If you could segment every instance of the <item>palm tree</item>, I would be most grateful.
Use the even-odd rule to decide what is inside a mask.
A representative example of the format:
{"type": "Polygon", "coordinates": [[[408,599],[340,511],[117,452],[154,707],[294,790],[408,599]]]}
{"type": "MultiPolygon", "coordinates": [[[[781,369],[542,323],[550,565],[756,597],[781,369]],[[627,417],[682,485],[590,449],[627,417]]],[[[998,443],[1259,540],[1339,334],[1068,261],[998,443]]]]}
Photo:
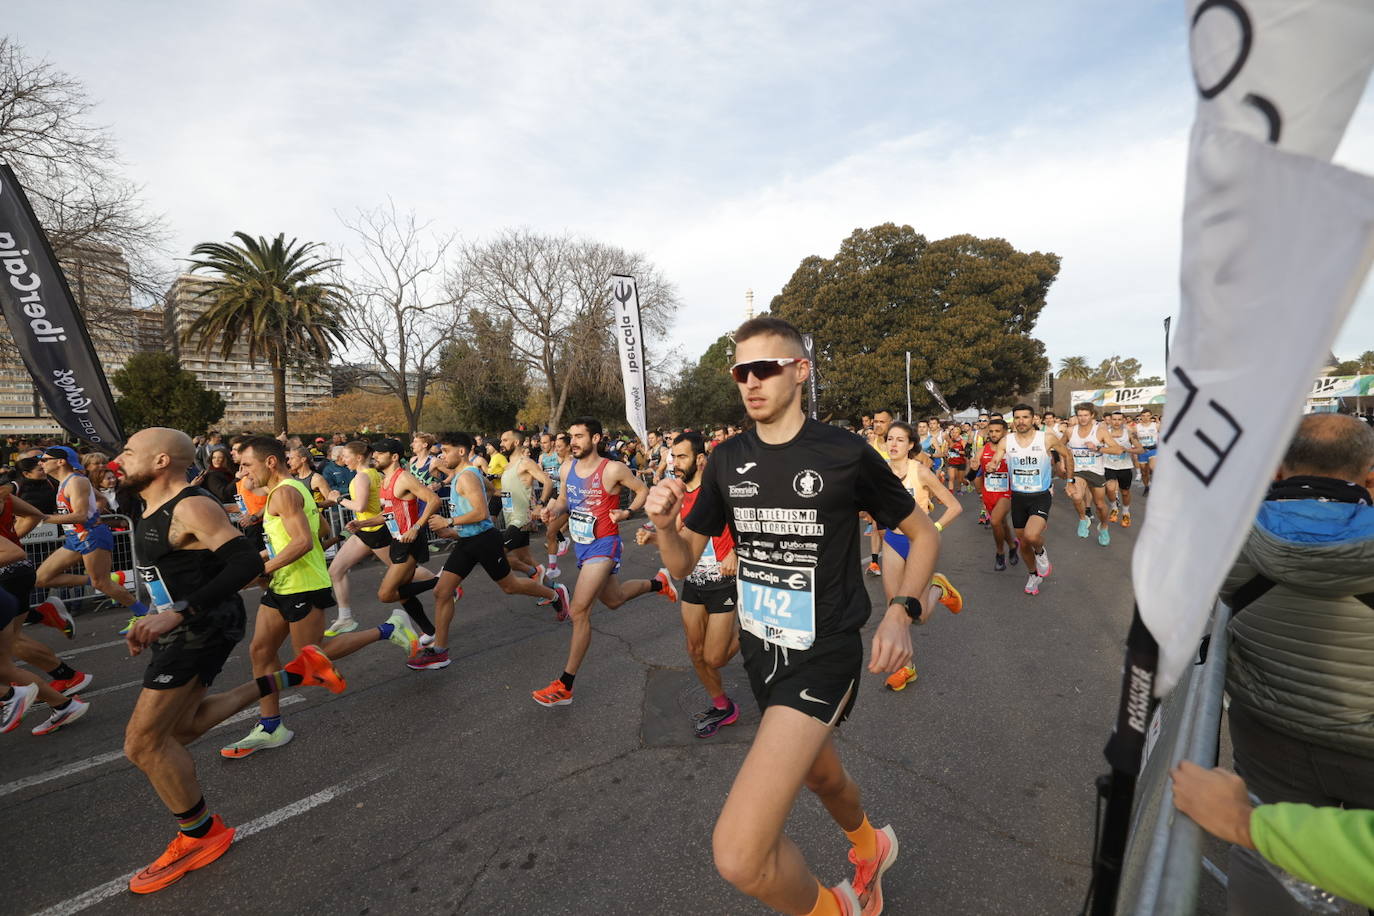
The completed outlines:
{"type": "Polygon", "coordinates": [[[1061,358],[1058,377],[1063,378],[1078,378],[1085,379],[1090,377],[1092,370],[1086,357],[1079,356],[1061,358]]]}
{"type": "Polygon", "coordinates": [[[194,247],[191,271],[206,270],[217,274],[198,297],[210,300],[208,308],[188,328],[182,341],[203,353],[218,349],[220,356],[227,359],[239,344],[246,345],[250,362],[266,361],[271,370],[274,393],[274,432],[287,429],[286,374],[289,364],[330,359],[333,344],[343,341],[343,313],[346,289],[322,278],[340,262],[313,255],[320,243],[285,242],[283,233],[270,240],[235,231],[236,243],[203,243],[194,247]]]}

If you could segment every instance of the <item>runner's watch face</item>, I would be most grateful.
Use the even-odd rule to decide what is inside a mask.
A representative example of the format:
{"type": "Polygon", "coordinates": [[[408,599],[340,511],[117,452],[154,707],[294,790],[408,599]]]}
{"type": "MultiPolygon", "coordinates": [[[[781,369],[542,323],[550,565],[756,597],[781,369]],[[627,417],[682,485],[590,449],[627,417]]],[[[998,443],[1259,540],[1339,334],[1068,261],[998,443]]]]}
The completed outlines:
{"type": "Polygon", "coordinates": [[[898,605],[902,607],[913,622],[919,621],[921,613],[921,605],[919,599],[915,597],[901,596],[895,596],[890,600],[890,605],[898,605]]]}

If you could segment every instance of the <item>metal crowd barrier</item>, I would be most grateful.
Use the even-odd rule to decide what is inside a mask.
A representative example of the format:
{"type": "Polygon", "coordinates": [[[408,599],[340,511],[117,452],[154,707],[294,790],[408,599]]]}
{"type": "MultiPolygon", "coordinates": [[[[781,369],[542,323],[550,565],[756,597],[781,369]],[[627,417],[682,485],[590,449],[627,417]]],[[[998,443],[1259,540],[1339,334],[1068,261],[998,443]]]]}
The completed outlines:
{"type": "MultiPolygon", "coordinates": [[[[101,521],[112,529],[114,545],[111,560],[111,573],[124,572],[125,588],[136,594],[137,578],[135,571],[137,564],[133,533],[133,522],[129,516],[117,513],[102,513],[101,521]]],[[[26,554],[36,568],[64,544],[66,537],[59,525],[45,524],[37,527],[21,539],[26,554]]],[[[53,592],[66,603],[79,603],[94,600],[106,600],[104,595],[92,586],[34,589],[31,599],[35,606],[45,600],[53,592]]],[[[73,569],[80,569],[83,561],[78,557],[73,569]]]]}
{"type": "Polygon", "coordinates": [[[1210,641],[1204,663],[1193,665],[1185,685],[1175,689],[1160,704],[1147,739],[1146,756],[1137,785],[1136,807],[1124,863],[1116,913],[1120,916],[1182,916],[1196,911],[1203,857],[1201,851],[1202,831],[1192,820],[1175,809],[1169,772],[1185,759],[1211,769],[1217,762],[1229,636],[1230,608],[1219,600],[1213,610],[1210,641]]]}

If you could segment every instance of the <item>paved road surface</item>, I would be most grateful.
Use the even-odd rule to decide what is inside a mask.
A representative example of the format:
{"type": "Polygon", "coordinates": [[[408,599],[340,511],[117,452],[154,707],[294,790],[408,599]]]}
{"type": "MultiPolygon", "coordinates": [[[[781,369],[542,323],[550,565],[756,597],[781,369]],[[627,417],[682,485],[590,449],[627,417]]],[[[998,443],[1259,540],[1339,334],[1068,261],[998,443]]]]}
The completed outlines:
{"type": "MultiPolygon", "coordinates": [[[[338,697],[316,687],[291,694],[283,713],[297,737],[289,747],[233,762],[218,757],[218,747],[248,731],[249,719],[220,727],[192,747],[210,808],[240,827],[240,839],[226,857],[155,896],[136,899],[123,888],[126,876],[159,854],[176,828],[142,776],[118,753],[144,664],[113,643],[119,622],[111,613],[82,616],[69,660],[95,675],[91,712],[82,722],[47,739],[26,734],[40,719],[31,711],[23,730],[0,738],[0,817],[7,835],[7,864],[0,876],[0,913],[222,913],[744,914],[764,912],[716,877],[709,848],[712,824],[758,721],[737,660],[726,681],[747,709],[740,722],[709,741],[694,738],[687,714],[707,705],[686,661],[677,608],[655,595],[594,615],[595,637],[571,707],[545,710],[528,696],[560,671],[570,630],[528,600],[503,596],[478,570],[459,606],[450,669],[409,672],[395,647],[382,643],[341,662],[351,688],[338,697]]],[[[976,525],[976,497],[961,497],[967,513],[946,533],[940,566],[964,592],[968,609],[915,631],[920,680],[901,694],[885,691],[877,676],[866,676],[854,717],[838,732],[842,756],[864,790],[873,822],[895,824],[903,854],[885,882],[888,914],[1065,914],[1080,906],[1089,874],[1093,778],[1105,769],[1100,752],[1113,719],[1124,635],[1130,618],[1129,553],[1135,532],[1114,527],[1111,547],[1076,538],[1069,500],[1056,494],[1048,546],[1056,569],[1037,599],[1024,595],[1022,570],[991,571],[991,534],[976,525]]],[[[847,843],[816,801],[804,793],[787,828],[827,884],[847,877],[847,843]]],[[[656,552],[628,542],[624,576],[649,576],[658,566],[656,552]]],[[[250,676],[245,639],[219,681],[229,686],[250,676]]],[[[356,574],[354,595],[371,594],[379,573],[374,566],[356,574]]],[[[388,613],[374,601],[358,601],[359,619],[379,623],[388,613]]],[[[869,579],[875,607],[881,607],[881,586],[869,579]]],[[[55,646],[53,630],[36,634],[55,646]]]]}

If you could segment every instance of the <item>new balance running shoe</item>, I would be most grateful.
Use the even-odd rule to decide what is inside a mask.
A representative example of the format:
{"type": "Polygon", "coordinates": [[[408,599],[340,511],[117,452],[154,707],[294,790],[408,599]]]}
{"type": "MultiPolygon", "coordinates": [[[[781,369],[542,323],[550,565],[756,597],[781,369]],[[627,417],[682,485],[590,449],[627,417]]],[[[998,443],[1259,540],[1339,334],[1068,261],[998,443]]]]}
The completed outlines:
{"type": "Polygon", "coordinates": [[[409,614],[402,609],[396,608],[386,622],[394,627],[388,641],[402,648],[407,654],[407,658],[414,657],[420,650],[418,628],[409,614]]]}
{"type": "Polygon", "coordinates": [[[235,759],[246,757],[260,750],[277,748],[287,745],[295,734],[283,724],[279,723],[274,731],[268,733],[259,721],[244,738],[222,748],[220,753],[224,758],[235,759]]]}
{"type": "Polygon", "coordinates": [[[60,631],[69,639],[74,638],[74,620],[61,599],[54,596],[48,598],[34,609],[38,613],[41,623],[60,631]]]}
{"type": "Polygon", "coordinates": [[[352,616],[346,617],[340,616],[333,621],[324,633],[324,637],[331,638],[354,631],[359,627],[357,622],[352,616]]]}
{"type": "Polygon", "coordinates": [[[877,916],[883,912],[883,902],[881,884],[883,875],[893,864],[898,856],[899,845],[892,826],[888,825],[875,831],[876,836],[877,854],[872,860],[860,860],[852,847],[847,858],[856,868],[852,887],[862,906],[862,916],[877,916]]]}
{"type": "Polygon", "coordinates": [[[661,587],[659,592],[671,603],[677,603],[678,599],[678,593],[666,568],[662,568],[654,575],[654,580],[659,582],[661,587]]]}
{"type": "Polygon", "coordinates": [[[932,584],[941,590],[941,595],[939,602],[956,615],[962,611],[964,604],[961,594],[948,579],[944,574],[936,572],[932,578],[932,584]]]}
{"type": "Polygon", "coordinates": [[[78,697],[72,697],[65,708],[53,710],[49,718],[44,722],[34,728],[31,732],[37,736],[47,735],[75,722],[86,714],[89,710],[89,704],[83,701],[78,697]]]}
{"type": "Polygon", "coordinates": [[[573,692],[564,685],[561,679],[556,678],[545,688],[531,692],[535,702],[546,707],[550,707],[570,705],[573,701],[573,692]]]}
{"type": "Polygon", "coordinates": [[[1038,595],[1042,577],[1032,573],[1028,578],[1024,591],[1027,595],[1038,595]]]}
{"type": "Polygon", "coordinates": [[[346,688],[346,681],[333,665],[329,658],[316,646],[308,645],[303,648],[298,656],[283,666],[284,670],[302,676],[301,686],[324,686],[333,693],[342,693],[346,688]]]}
{"type": "Polygon", "coordinates": [[[1081,538],[1085,538],[1089,537],[1091,525],[1091,522],[1089,518],[1083,518],[1078,520],[1077,529],[1077,536],[1081,538]]]}
{"type": "Polygon", "coordinates": [[[0,702],[0,733],[7,733],[17,728],[24,715],[33,704],[39,692],[38,686],[34,684],[13,686],[13,692],[10,699],[0,702]]]}
{"type": "Polygon", "coordinates": [[[440,669],[448,666],[451,662],[447,648],[440,650],[430,646],[422,649],[407,662],[407,667],[416,670],[440,669]]]}
{"type": "Polygon", "coordinates": [[[713,705],[707,713],[698,715],[695,728],[696,738],[710,738],[724,726],[733,724],[739,719],[740,707],[732,700],[727,699],[727,707],[723,709],[717,708],[713,705]]]}
{"type": "Polygon", "coordinates": [[[194,838],[179,832],[161,856],[129,879],[129,888],[133,893],[142,894],[152,893],[171,885],[189,872],[206,866],[222,856],[231,846],[235,835],[235,830],[226,826],[219,815],[214,815],[210,831],[205,836],[194,838]]]}
{"type": "Polygon", "coordinates": [[[914,666],[904,666],[889,676],[885,681],[885,685],[889,690],[899,691],[904,689],[909,683],[914,682],[917,678],[917,672],[914,666]]]}
{"type": "Polygon", "coordinates": [[[92,675],[79,671],[74,673],[72,677],[64,679],[56,679],[48,683],[51,688],[67,696],[73,696],[88,687],[93,681],[92,675]]]}

